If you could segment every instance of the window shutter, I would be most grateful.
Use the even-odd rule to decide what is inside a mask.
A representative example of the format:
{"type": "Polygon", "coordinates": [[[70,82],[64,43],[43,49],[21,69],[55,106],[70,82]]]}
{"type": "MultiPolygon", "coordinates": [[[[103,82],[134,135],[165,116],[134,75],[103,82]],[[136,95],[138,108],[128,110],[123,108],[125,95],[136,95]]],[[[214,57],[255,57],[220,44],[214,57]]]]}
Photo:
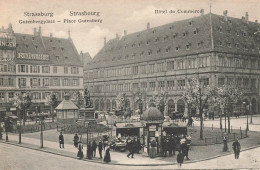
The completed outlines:
{"type": "Polygon", "coordinates": [[[26,65],[26,71],[28,74],[28,65],[26,65]]]}
{"type": "Polygon", "coordinates": [[[32,66],[30,66],[30,73],[32,73],[32,66]]]}
{"type": "Polygon", "coordinates": [[[50,78],[50,86],[53,86],[53,78],[50,78]]]}
{"type": "Polygon", "coordinates": [[[18,72],[20,72],[20,65],[18,65],[18,72]]]}
{"type": "Polygon", "coordinates": [[[37,66],[37,72],[40,73],[40,66],[37,66]]]}
{"type": "Polygon", "coordinates": [[[41,79],[39,77],[38,82],[38,86],[41,86],[41,79]]]}

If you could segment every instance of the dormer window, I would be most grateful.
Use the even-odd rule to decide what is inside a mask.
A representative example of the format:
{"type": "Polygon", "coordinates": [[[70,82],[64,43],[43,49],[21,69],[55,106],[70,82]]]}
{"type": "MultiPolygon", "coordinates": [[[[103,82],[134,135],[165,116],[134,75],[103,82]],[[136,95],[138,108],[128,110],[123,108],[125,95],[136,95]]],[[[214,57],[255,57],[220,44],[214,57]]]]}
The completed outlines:
{"type": "Polygon", "coordinates": [[[166,51],[167,54],[170,50],[170,47],[167,47],[165,51],[166,51]]]}
{"type": "Polygon", "coordinates": [[[59,43],[62,41],[58,40],[59,43]]]}
{"type": "Polygon", "coordinates": [[[160,53],[161,51],[160,47],[157,51],[157,53],[160,53]]]}
{"type": "Polygon", "coordinates": [[[66,57],[65,55],[65,59],[68,59],[67,55],[66,57]]]}
{"type": "Polygon", "coordinates": [[[50,42],[53,42],[52,38],[51,40],[50,38],[50,42]]]}
{"type": "Polygon", "coordinates": [[[188,23],[191,27],[193,21],[189,21],[188,23]]]}
{"type": "Polygon", "coordinates": [[[188,32],[187,31],[183,33],[183,37],[185,37],[186,36],[188,32]]]}
{"type": "Polygon", "coordinates": [[[139,42],[139,46],[141,46],[142,42],[139,42]]]}
{"type": "Polygon", "coordinates": [[[173,28],[173,26],[170,26],[169,29],[172,30],[173,28]]]}
{"type": "Polygon", "coordinates": [[[135,47],[135,43],[134,44],[133,42],[132,47],[135,47]]]}
{"type": "Polygon", "coordinates": [[[32,40],[35,40],[35,37],[32,37],[32,40]]]}
{"type": "Polygon", "coordinates": [[[152,50],[149,50],[148,53],[149,57],[152,53],[152,50]]]}
{"type": "Polygon", "coordinates": [[[198,28],[194,29],[193,33],[196,34],[198,33],[198,28]]]}
{"type": "Polygon", "coordinates": [[[204,46],[203,45],[203,41],[202,41],[198,43],[198,47],[204,46]]]}
{"type": "Polygon", "coordinates": [[[118,60],[121,60],[123,58],[120,56],[119,55],[118,60]]]}
{"type": "Polygon", "coordinates": [[[180,46],[177,46],[176,49],[177,52],[180,48],[180,46]]]}
{"type": "Polygon", "coordinates": [[[191,45],[191,43],[189,43],[186,45],[186,49],[190,49],[191,45]]]}
{"type": "Polygon", "coordinates": [[[35,48],[37,49],[38,47],[36,44],[35,48]]]}
{"type": "Polygon", "coordinates": [[[59,56],[56,56],[56,59],[59,60],[59,56]]]}
{"type": "Polygon", "coordinates": [[[61,50],[63,51],[64,49],[62,46],[61,50]]]}
{"type": "Polygon", "coordinates": [[[53,50],[57,49],[55,48],[57,47],[52,47],[53,50]]]}
{"type": "Polygon", "coordinates": [[[154,34],[156,32],[155,28],[152,32],[154,34]]]}
{"type": "Polygon", "coordinates": [[[229,24],[232,24],[232,22],[230,18],[228,21],[229,24]]]}
{"type": "Polygon", "coordinates": [[[143,50],[140,54],[140,56],[143,56],[144,52],[143,50]]]}
{"type": "Polygon", "coordinates": [[[248,50],[248,49],[247,45],[244,45],[244,49],[247,50],[248,50]]]}
{"type": "Polygon", "coordinates": [[[158,42],[159,41],[159,37],[158,36],[155,40],[155,42],[158,42]]]}
{"type": "Polygon", "coordinates": [[[140,37],[140,34],[137,34],[137,37],[140,37]]]}
{"type": "Polygon", "coordinates": [[[164,40],[167,40],[168,39],[168,35],[167,34],[164,38],[164,40]]]}
{"type": "Polygon", "coordinates": [[[177,33],[176,33],[174,34],[173,35],[173,39],[177,38],[177,33]]]}
{"type": "Polygon", "coordinates": [[[220,41],[218,42],[219,46],[222,46],[222,42],[220,41]]]}
{"type": "Polygon", "coordinates": [[[127,55],[126,54],[125,59],[128,59],[129,55],[127,55]]]}
{"type": "Polygon", "coordinates": [[[23,40],[24,39],[27,37],[23,36],[23,40]]]}
{"type": "Polygon", "coordinates": [[[246,36],[246,32],[242,32],[242,34],[245,38],[246,36]]]}
{"type": "Polygon", "coordinates": [[[147,40],[146,44],[147,42],[147,46],[150,42],[150,40],[147,40]]]}
{"type": "Polygon", "coordinates": [[[236,48],[239,48],[239,44],[237,43],[235,44],[236,48]]]}
{"type": "Polygon", "coordinates": [[[30,47],[28,46],[30,45],[26,44],[26,48],[30,47]]]}
{"type": "Polygon", "coordinates": [[[227,33],[231,33],[231,29],[227,29],[227,33]]]}
{"type": "Polygon", "coordinates": [[[239,36],[239,32],[237,31],[236,30],[236,35],[239,36]]]}

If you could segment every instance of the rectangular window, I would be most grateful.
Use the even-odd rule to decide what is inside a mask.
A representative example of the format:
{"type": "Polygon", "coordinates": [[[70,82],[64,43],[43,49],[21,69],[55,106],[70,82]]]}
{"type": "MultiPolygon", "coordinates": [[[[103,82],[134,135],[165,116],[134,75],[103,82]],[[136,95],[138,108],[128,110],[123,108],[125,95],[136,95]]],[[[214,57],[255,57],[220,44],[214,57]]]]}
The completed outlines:
{"type": "Polygon", "coordinates": [[[43,86],[49,86],[49,79],[48,78],[44,78],[43,81],[43,86]]]}
{"type": "Polygon", "coordinates": [[[251,89],[256,89],[256,79],[251,79],[251,89]]]}
{"type": "Polygon", "coordinates": [[[68,67],[64,67],[64,74],[68,74],[68,67]]]}
{"type": "Polygon", "coordinates": [[[218,85],[219,87],[224,85],[225,81],[225,78],[218,78],[218,85]]]}
{"type": "Polygon", "coordinates": [[[8,86],[14,86],[14,78],[8,78],[8,86]]]}
{"type": "Polygon", "coordinates": [[[4,84],[4,79],[2,78],[0,78],[0,86],[3,86],[4,84]]]}
{"type": "Polygon", "coordinates": [[[26,78],[20,78],[19,77],[18,82],[19,87],[26,87],[26,78]]]}
{"type": "Polygon", "coordinates": [[[185,60],[178,60],[177,63],[177,68],[178,70],[185,69],[185,65],[183,64],[185,64],[184,61],[185,60]]]}
{"type": "Polygon", "coordinates": [[[163,91],[165,88],[165,81],[159,81],[158,84],[158,89],[159,91],[163,91]]]}
{"type": "Polygon", "coordinates": [[[248,88],[249,84],[249,78],[244,78],[243,80],[243,84],[244,88],[248,88]]]}
{"type": "Polygon", "coordinates": [[[9,99],[14,98],[14,92],[9,92],[8,95],[9,99]]]}
{"type": "Polygon", "coordinates": [[[24,72],[28,73],[28,65],[19,65],[18,70],[18,72],[24,72]]]}
{"type": "Polygon", "coordinates": [[[48,66],[42,66],[42,73],[50,73],[50,67],[48,66]]]}
{"type": "Polygon", "coordinates": [[[141,88],[144,90],[148,89],[147,88],[147,82],[141,82],[141,88]]]}
{"type": "Polygon", "coordinates": [[[30,68],[30,73],[40,73],[40,66],[35,65],[31,65],[30,68]]]}
{"type": "Polygon", "coordinates": [[[79,80],[77,79],[73,79],[73,84],[71,85],[75,86],[79,86],[79,80]]]}
{"type": "Polygon", "coordinates": [[[3,100],[5,95],[4,96],[5,93],[4,92],[0,92],[0,99],[3,100]]]}
{"type": "Polygon", "coordinates": [[[150,91],[154,91],[156,87],[156,82],[149,82],[149,85],[150,91]]]}
{"type": "Polygon", "coordinates": [[[177,85],[178,89],[184,89],[185,87],[185,80],[179,80],[177,81],[178,85],[178,87],[177,85]]]}
{"type": "Polygon", "coordinates": [[[141,67],[140,65],[141,73],[141,74],[145,74],[146,72],[146,65],[142,65],[141,67]]]}
{"type": "Polygon", "coordinates": [[[54,79],[53,80],[53,86],[60,86],[60,79],[56,78],[54,79]]]}
{"type": "Polygon", "coordinates": [[[168,90],[174,90],[174,80],[170,81],[167,81],[167,86],[168,90]]]}
{"type": "Polygon", "coordinates": [[[200,83],[205,86],[208,86],[209,84],[209,78],[202,78],[201,80],[200,78],[200,83]]]}
{"type": "Polygon", "coordinates": [[[69,86],[69,82],[68,79],[64,79],[63,82],[63,86],[69,86]]]}
{"type": "Polygon", "coordinates": [[[57,73],[57,66],[53,66],[53,73],[57,73]]]}
{"type": "Polygon", "coordinates": [[[133,74],[136,75],[138,74],[138,66],[133,66],[133,74]]]}
{"type": "Polygon", "coordinates": [[[170,61],[168,62],[167,63],[167,70],[174,70],[174,61],[170,61]]]}
{"type": "Polygon", "coordinates": [[[149,73],[154,73],[155,69],[153,68],[155,68],[155,64],[149,64],[149,73]]]}
{"type": "Polygon", "coordinates": [[[79,72],[79,68],[77,67],[71,67],[71,74],[78,74],[79,72]]]}
{"type": "Polygon", "coordinates": [[[163,63],[158,63],[157,66],[157,72],[162,72],[163,70],[163,63]]]}

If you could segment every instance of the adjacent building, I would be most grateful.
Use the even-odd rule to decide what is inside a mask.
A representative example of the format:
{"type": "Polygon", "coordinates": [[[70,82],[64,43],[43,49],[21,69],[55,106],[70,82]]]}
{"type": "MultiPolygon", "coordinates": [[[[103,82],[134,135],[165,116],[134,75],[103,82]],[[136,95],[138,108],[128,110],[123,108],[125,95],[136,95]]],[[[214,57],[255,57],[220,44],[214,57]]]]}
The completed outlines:
{"type": "Polygon", "coordinates": [[[245,94],[243,100],[238,102],[235,112],[243,112],[242,103],[244,100],[249,106],[253,113],[258,113],[259,107],[260,67],[260,25],[257,21],[250,22],[248,12],[241,19],[228,16],[225,10],[222,15],[212,14],[213,13],[205,14],[202,9],[200,16],[167,24],[152,28],[147,22],[147,29],[139,32],[128,34],[126,30],[121,38],[117,35],[115,38],[108,41],[104,40],[104,46],[92,60],[87,65],[84,72],[84,86],[90,90],[95,110],[112,110],[116,108],[116,96],[120,93],[126,93],[128,103],[132,109],[145,109],[147,105],[153,98],[157,94],[164,96],[163,102],[164,112],[165,115],[173,111],[187,112],[187,105],[182,99],[182,94],[188,80],[194,77],[198,77],[203,84],[210,85],[215,85],[220,86],[224,84],[231,84],[235,82],[236,86],[244,90],[245,94]]]}
{"type": "Polygon", "coordinates": [[[16,92],[29,92],[32,96],[32,103],[43,103],[45,99],[51,92],[55,93],[59,101],[62,99],[65,93],[73,93],[78,91],[83,92],[83,65],[80,56],[77,51],[70,36],[70,32],[68,32],[68,39],[52,37],[51,33],[49,37],[45,36],[42,36],[41,27],[39,27],[38,31],[34,28],[34,34],[28,34],[14,33],[12,26],[11,25],[6,29],[0,29],[0,75],[1,73],[0,82],[0,104],[4,106],[10,104],[16,92]]]}

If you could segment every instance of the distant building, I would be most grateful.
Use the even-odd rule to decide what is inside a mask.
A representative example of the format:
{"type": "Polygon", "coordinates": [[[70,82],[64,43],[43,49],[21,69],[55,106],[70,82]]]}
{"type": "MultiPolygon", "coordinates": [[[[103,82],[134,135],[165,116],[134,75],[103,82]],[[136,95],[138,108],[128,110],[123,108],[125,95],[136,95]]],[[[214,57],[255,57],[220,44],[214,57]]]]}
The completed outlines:
{"type": "Polygon", "coordinates": [[[83,92],[83,65],[80,60],[80,56],[77,51],[70,36],[70,31],[68,39],[53,37],[51,33],[49,37],[43,36],[42,35],[40,26],[37,32],[35,27],[33,35],[28,34],[14,33],[12,26],[11,25],[6,29],[0,29],[0,105],[6,106],[11,102],[16,92],[31,92],[33,103],[40,103],[44,102],[46,97],[52,92],[56,94],[58,101],[62,99],[64,94],[69,92],[71,93],[79,91],[83,92]]]}
{"type": "MultiPolygon", "coordinates": [[[[227,16],[227,11],[224,11],[224,15],[218,15],[210,13],[205,15],[202,10],[201,16],[175,22],[152,28],[147,23],[147,29],[142,31],[130,34],[125,33],[121,38],[117,37],[106,42],[104,39],[104,46],[87,66],[84,72],[84,85],[90,90],[93,101],[94,108],[98,110],[112,110],[116,108],[116,97],[118,93],[124,92],[129,100],[129,104],[132,109],[145,109],[147,104],[155,94],[165,93],[166,99],[162,104],[165,115],[174,111],[187,112],[187,105],[181,98],[188,80],[195,76],[199,78],[201,82],[207,85],[215,85],[219,86],[235,82],[238,87],[246,91],[243,101],[251,105],[251,109],[253,113],[258,113],[259,109],[260,67],[260,25],[257,21],[253,22],[249,21],[248,13],[240,19],[227,16]]],[[[235,108],[235,112],[244,112],[240,100],[235,108]]]]}
{"type": "Polygon", "coordinates": [[[80,54],[82,58],[83,66],[83,68],[86,68],[87,67],[87,63],[91,62],[92,60],[92,59],[89,53],[87,52],[88,53],[83,53],[81,52],[80,54]]]}

